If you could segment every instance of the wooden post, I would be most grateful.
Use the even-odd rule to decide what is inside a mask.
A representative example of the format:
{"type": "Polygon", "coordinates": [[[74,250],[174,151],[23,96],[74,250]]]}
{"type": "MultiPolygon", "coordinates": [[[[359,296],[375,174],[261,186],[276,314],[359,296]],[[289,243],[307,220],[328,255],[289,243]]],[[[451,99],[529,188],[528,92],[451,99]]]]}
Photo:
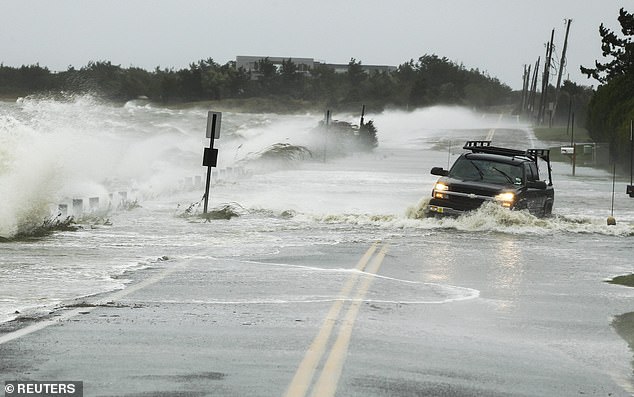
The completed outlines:
{"type": "Polygon", "coordinates": [[[529,100],[529,110],[534,116],[535,108],[535,103],[537,86],[538,76],[538,71],[541,59],[539,56],[536,62],[535,67],[533,73],[533,78],[529,100]]]}
{"type": "Polygon", "coordinates": [[[540,106],[538,116],[538,121],[541,125],[544,119],[544,115],[547,103],[547,99],[549,82],[550,68],[552,57],[554,37],[554,28],[551,33],[551,38],[549,43],[547,44],[546,59],[542,81],[542,91],[540,101],[540,106]]]}
{"type": "Polygon", "coordinates": [[[573,111],[572,115],[571,132],[571,145],[573,149],[572,162],[572,174],[573,178],[575,176],[576,166],[576,147],[574,141],[574,120],[575,116],[573,111]]]}
{"type": "Polygon", "coordinates": [[[569,110],[568,114],[567,125],[566,134],[569,135],[570,133],[570,128],[572,109],[572,96],[570,96],[569,99],[569,110]]]}
{"type": "Polygon", "coordinates": [[[630,154],[630,184],[626,188],[626,192],[630,197],[634,198],[634,185],[633,181],[634,167],[634,120],[631,120],[630,125],[630,143],[631,147],[630,154]]]}
{"type": "Polygon", "coordinates": [[[566,55],[568,39],[569,34],[570,26],[572,19],[567,19],[567,25],[561,59],[560,63],[556,88],[555,100],[552,114],[551,115],[551,123],[553,119],[554,120],[557,109],[558,101],[559,99],[561,82],[564,66],[566,62],[566,55]]]}
{"type": "Polygon", "coordinates": [[[525,112],[527,108],[528,88],[528,84],[530,73],[530,65],[528,65],[528,70],[526,64],[524,65],[523,82],[522,90],[521,105],[521,113],[525,113],[525,112]]]}
{"type": "Polygon", "coordinates": [[[323,160],[324,164],[326,162],[327,146],[327,140],[329,131],[330,117],[331,119],[330,109],[326,111],[325,119],[325,123],[324,142],[324,147],[323,160]]]}

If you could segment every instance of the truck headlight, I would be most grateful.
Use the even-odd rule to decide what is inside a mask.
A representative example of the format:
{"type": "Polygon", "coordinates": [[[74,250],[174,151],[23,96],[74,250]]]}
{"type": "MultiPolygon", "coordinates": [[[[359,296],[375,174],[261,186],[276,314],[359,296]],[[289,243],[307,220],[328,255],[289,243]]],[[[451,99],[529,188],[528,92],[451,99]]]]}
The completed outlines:
{"type": "Polygon", "coordinates": [[[439,182],[435,184],[434,189],[434,197],[438,199],[443,199],[447,198],[447,195],[442,193],[448,190],[448,186],[445,184],[439,182]]]}
{"type": "Polygon", "coordinates": [[[436,182],[434,189],[437,191],[446,191],[448,190],[448,186],[445,184],[438,182],[437,184],[436,182]]]}
{"type": "Polygon", "coordinates": [[[513,203],[515,198],[515,194],[512,192],[504,192],[506,193],[501,193],[495,196],[495,200],[499,202],[505,207],[510,207],[513,203]]]}

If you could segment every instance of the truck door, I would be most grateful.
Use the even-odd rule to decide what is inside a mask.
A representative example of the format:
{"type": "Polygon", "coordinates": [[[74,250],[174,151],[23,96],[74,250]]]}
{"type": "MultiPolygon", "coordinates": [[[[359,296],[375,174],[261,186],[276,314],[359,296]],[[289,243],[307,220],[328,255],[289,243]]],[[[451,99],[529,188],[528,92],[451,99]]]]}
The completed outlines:
{"type": "MultiPolygon", "coordinates": [[[[541,215],[546,201],[546,194],[545,190],[538,189],[532,188],[527,188],[526,193],[527,207],[532,214],[537,215],[541,215]]],[[[526,182],[532,182],[539,181],[539,175],[537,167],[534,162],[531,161],[524,163],[525,174],[525,178],[526,182]]]]}

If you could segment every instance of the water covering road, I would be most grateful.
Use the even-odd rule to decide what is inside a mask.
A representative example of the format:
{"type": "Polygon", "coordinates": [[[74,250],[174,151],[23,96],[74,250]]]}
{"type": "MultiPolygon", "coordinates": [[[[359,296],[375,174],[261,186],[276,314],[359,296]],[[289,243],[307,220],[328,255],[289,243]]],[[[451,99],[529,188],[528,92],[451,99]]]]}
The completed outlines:
{"type": "Polygon", "coordinates": [[[212,190],[212,206],[228,202],[240,217],[209,222],[183,212],[188,205],[199,200],[201,192],[179,188],[179,177],[203,174],[200,161],[204,139],[205,109],[168,110],[131,103],[122,108],[83,98],[66,103],[36,99],[2,106],[3,165],[0,188],[8,199],[0,215],[5,235],[61,198],[108,193],[104,178],[134,184],[142,208],[108,213],[109,224],[86,223],[82,230],[0,244],[0,304],[5,321],[18,315],[37,316],[53,310],[53,319],[70,312],[62,303],[82,295],[105,294],[83,299],[77,313],[42,329],[8,340],[18,323],[5,323],[0,348],[0,379],[83,379],[88,395],[269,395],[346,395],[525,396],[630,395],[632,391],[632,352],[614,320],[632,311],[633,289],[603,282],[613,276],[631,273],[634,202],[618,190],[615,205],[616,226],[607,227],[612,181],[605,171],[579,167],[572,178],[568,164],[554,163],[555,216],[545,220],[491,206],[457,219],[424,219],[419,216],[435,178],[428,173],[432,166],[445,166],[458,156],[464,140],[491,137],[498,146],[541,147],[529,127],[510,117],[481,115],[458,108],[432,108],[409,113],[389,112],[372,116],[379,131],[379,147],[372,153],[302,161],[256,162],[253,154],[274,143],[311,144],[308,132],[321,116],[224,114],[219,163],[251,169],[251,175],[216,183],[212,190]],[[156,282],[116,297],[110,291],[157,276],[156,282]],[[312,365],[301,366],[316,351],[312,365]],[[54,165],[55,173],[37,173],[54,165]],[[33,188],[46,178],[46,189],[33,188]]]}

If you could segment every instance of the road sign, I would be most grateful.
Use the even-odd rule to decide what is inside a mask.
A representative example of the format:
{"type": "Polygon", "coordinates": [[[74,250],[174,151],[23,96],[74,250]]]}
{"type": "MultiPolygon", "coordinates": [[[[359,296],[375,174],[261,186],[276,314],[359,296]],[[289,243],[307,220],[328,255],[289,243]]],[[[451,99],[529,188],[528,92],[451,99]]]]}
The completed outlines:
{"type": "Polygon", "coordinates": [[[220,134],[221,118],[222,113],[220,112],[208,111],[207,125],[206,132],[206,137],[210,139],[210,145],[208,148],[204,148],[203,159],[203,166],[207,166],[207,173],[204,200],[204,213],[207,214],[209,195],[209,191],[211,179],[211,168],[217,166],[218,150],[214,148],[214,140],[219,138],[220,134]]]}
{"type": "Polygon", "coordinates": [[[217,163],[218,155],[218,149],[210,148],[204,148],[203,165],[203,166],[212,167],[216,167],[217,163]]]}
{"type": "Polygon", "coordinates": [[[221,121],[221,117],[222,113],[220,112],[209,111],[208,114],[206,133],[206,138],[211,138],[218,139],[220,134],[221,121]]]}

